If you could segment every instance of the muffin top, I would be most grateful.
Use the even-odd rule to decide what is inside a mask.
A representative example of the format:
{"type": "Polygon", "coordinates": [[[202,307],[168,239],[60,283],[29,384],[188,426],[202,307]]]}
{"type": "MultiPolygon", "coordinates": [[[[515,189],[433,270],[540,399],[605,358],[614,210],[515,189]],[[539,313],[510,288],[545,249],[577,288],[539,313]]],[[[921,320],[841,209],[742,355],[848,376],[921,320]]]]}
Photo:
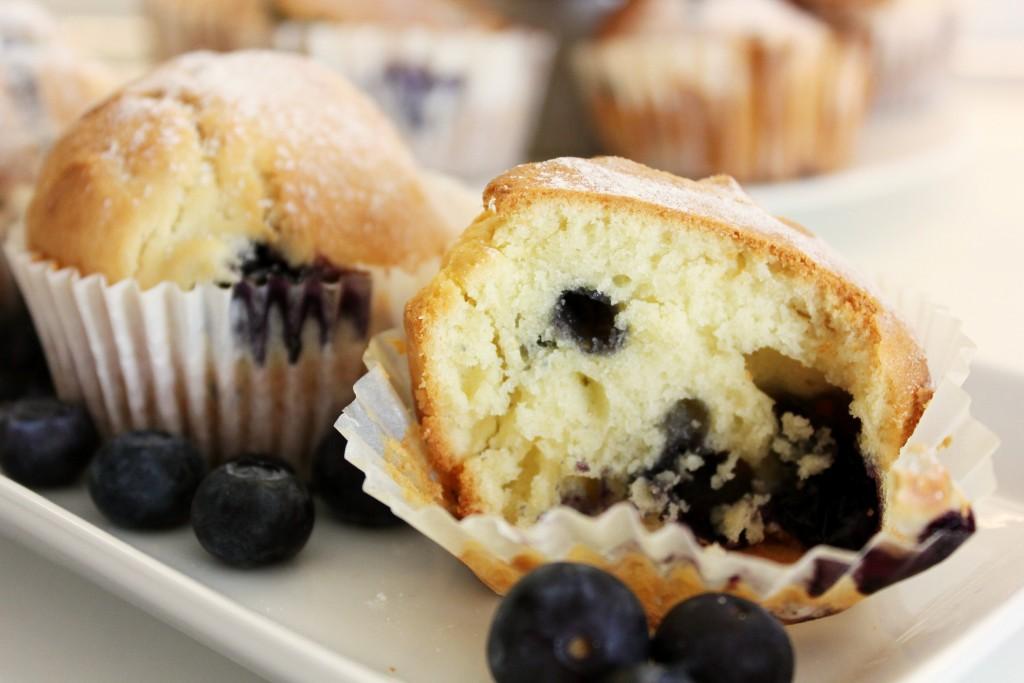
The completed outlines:
{"type": "Polygon", "coordinates": [[[83,274],[102,274],[111,282],[134,277],[144,288],[166,281],[189,287],[201,282],[237,282],[249,259],[269,251],[293,266],[321,264],[337,267],[413,267],[441,253],[448,237],[444,219],[429,198],[416,165],[393,128],[366,98],[333,72],[302,57],[255,51],[226,54],[194,53],[175,59],[121,90],[80,119],[60,138],[44,163],[26,219],[26,247],[64,267],[75,267],[83,274]]]}
{"type": "Polygon", "coordinates": [[[498,28],[507,22],[501,16],[485,3],[478,0],[274,0],[278,11],[286,17],[301,20],[320,20],[346,22],[359,22],[405,26],[425,26],[435,28],[458,28],[471,27],[498,28]]]}
{"type": "Polygon", "coordinates": [[[713,34],[768,37],[783,39],[799,36],[819,36],[826,30],[819,21],[782,0],[717,0],[710,2],[699,0],[633,0],[608,19],[599,31],[599,37],[606,39],[628,36],[670,36],[697,30],[713,34]]]}

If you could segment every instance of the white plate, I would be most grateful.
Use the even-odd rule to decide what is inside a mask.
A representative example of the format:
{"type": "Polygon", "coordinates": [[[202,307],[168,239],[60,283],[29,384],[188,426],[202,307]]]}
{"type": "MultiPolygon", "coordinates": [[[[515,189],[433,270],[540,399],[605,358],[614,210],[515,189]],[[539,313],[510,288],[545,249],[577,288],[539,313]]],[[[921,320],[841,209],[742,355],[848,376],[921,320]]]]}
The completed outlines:
{"type": "MultiPolygon", "coordinates": [[[[483,645],[497,599],[454,559],[410,530],[363,531],[346,528],[321,515],[309,546],[289,565],[269,570],[245,572],[224,568],[203,553],[188,529],[158,534],[133,534],[112,529],[100,519],[82,488],[61,492],[43,498],[0,476],[0,524],[9,533],[266,677],[283,681],[382,681],[394,678],[414,682],[477,683],[488,680],[483,645]]],[[[857,681],[927,683],[956,680],[1024,624],[1024,459],[1012,457],[1024,447],[1016,412],[1024,402],[1024,377],[981,366],[967,383],[976,403],[975,413],[1003,437],[1004,445],[995,458],[1001,484],[998,495],[978,506],[980,531],[948,561],[919,576],[884,591],[841,615],[789,628],[797,649],[798,681],[808,683],[857,681]]]]}
{"type": "Polygon", "coordinates": [[[944,102],[937,106],[913,110],[898,110],[878,112],[865,125],[853,162],[848,167],[830,174],[770,184],[744,184],[745,188],[760,205],[778,215],[796,215],[813,211],[821,211],[877,199],[938,180],[961,169],[971,145],[964,112],[952,102],[944,102]]]}

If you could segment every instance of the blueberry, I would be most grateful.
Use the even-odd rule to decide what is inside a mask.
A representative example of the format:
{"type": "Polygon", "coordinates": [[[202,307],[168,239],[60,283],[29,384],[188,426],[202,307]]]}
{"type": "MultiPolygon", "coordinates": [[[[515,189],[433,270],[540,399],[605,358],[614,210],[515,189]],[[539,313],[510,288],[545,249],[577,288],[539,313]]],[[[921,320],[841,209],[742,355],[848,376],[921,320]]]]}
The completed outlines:
{"type": "Polygon", "coordinates": [[[688,451],[697,452],[704,448],[710,424],[709,408],[702,400],[690,398],[677,401],[664,418],[662,424],[662,428],[666,436],[665,451],[673,456],[684,453],[688,451]]]}
{"type": "Polygon", "coordinates": [[[862,425],[849,411],[851,396],[839,391],[810,398],[802,398],[789,395],[775,396],[775,413],[780,416],[786,412],[805,416],[815,428],[828,427],[836,445],[833,464],[825,472],[804,481],[798,479],[794,465],[788,465],[788,475],[781,480],[766,510],[766,520],[777,525],[807,548],[822,544],[859,551],[881,527],[881,504],[877,477],[867,463],[857,444],[862,425]]]}
{"type": "Polygon", "coordinates": [[[77,480],[93,455],[99,440],[93,422],[83,407],[64,403],[52,398],[22,400],[9,405],[0,417],[0,466],[10,478],[26,486],[42,488],[69,485],[77,480]]]}
{"type": "Polygon", "coordinates": [[[339,433],[332,428],[321,442],[315,455],[313,466],[313,489],[322,497],[336,517],[345,522],[370,527],[386,527],[402,524],[401,520],[393,515],[388,507],[365,493],[361,489],[366,476],[356,467],[343,458],[348,441],[339,433]]]}
{"type": "Polygon", "coordinates": [[[556,332],[576,343],[583,352],[594,354],[609,354],[623,347],[627,331],[617,326],[618,307],[614,306],[608,296],[600,292],[586,288],[563,291],[554,307],[553,319],[556,332]]]}
{"type": "Polygon", "coordinates": [[[675,606],[665,617],[656,632],[652,644],[652,655],[656,661],[669,664],[684,665],[696,683],[787,683],[793,679],[794,655],[791,643],[781,623],[757,604],[728,594],[708,593],[687,600],[675,606]]]}
{"type": "Polygon", "coordinates": [[[205,462],[197,448],[185,439],[156,431],[135,431],[117,436],[98,451],[90,467],[89,476],[89,491],[95,505],[111,522],[124,527],[142,529],[170,528],[185,522],[188,518],[193,496],[205,472],[205,462]]]}
{"type": "Polygon", "coordinates": [[[649,643],[647,622],[642,606],[632,592],[616,578],[592,566],[567,563],[547,564],[526,576],[510,591],[498,608],[488,638],[487,653],[490,670],[497,683],[571,683],[594,680],[615,670],[642,662],[647,658],[649,643]]]}
{"type": "Polygon", "coordinates": [[[0,320],[0,391],[0,402],[32,397],[52,396],[53,388],[42,347],[31,319],[27,312],[21,309],[18,313],[9,314],[0,320]]]}
{"type": "Polygon", "coordinates": [[[193,528],[200,543],[210,553],[230,565],[238,567],[263,566],[291,558],[303,548],[311,535],[314,523],[314,505],[309,491],[285,462],[257,455],[244,457],[227,463],[214,470],[201,482],[193,500],[191,512],[193,528]]]}
{"type": "Polygon", "coordinates": [[[618,670],[608,676],[601,679],[601,683],[699,683],[690,676],[685,666],[681,665],[673,665],[665,666],[654,663],[644,663],[633,667],[618,670]]]}

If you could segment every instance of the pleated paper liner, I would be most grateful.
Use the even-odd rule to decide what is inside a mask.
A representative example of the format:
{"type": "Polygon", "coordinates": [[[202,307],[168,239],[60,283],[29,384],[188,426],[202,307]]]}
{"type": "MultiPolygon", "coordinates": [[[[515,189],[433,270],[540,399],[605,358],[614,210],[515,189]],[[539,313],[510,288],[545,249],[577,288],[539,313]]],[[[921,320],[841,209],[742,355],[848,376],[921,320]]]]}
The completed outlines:
{"type": "Polygon", "coordinates": [[[574,52],[574,66],[595,127],[610,152],[690,178],[725,172],[742,181],[779,180],[837,168],[848,162],[863,122],[869,96],[869,68],[865,51],[857,44],[827,37],[801,36],[785,42],[708,34],[681,36],[673,41],[662,38],[625,38],[581,44],[574,52]]]}
{"type": "Polygon", "coordinates": [[[637,592],[654,623],[679,600],[700,592],[725,590],[756,600],[787,622],[802,621],[838,612],[886,586],[910,577],[944,559],[974,532],[974,518],[966,500],[978,500],[995,490],[991,458],[999,439],[970,415],[970,399],[961,386],[966,377],[973,348],[956,319],[914,292],[885,290],[889,299],[906,320],[926,351],[936,394],[892,469],[893,489],[883,529],[859,552],[823,546],[810,549],[794,562],[784,563],[712,545],[702,547],[685,525],[669,524],[655,530],[645,527],[635,507],[623,502],[592,518],[564,506],[551,510],[532,526],[518,527],[493,514],[456,518],[420,442],[402,336],[395,331],[376,336],[364,357],[369,371],[355,386],[356,398],[336,424],[349,441],[346,457],[366,473],[365,491],[390,506],[394,513],[464,562],[495,592],[504,593],[525,573],[542,563],[569,559],[592,563],[615,573],[637,592]]]}
{"type": "Polygon", "coordinates": [[[246,453],[278,454],[304,472],[308,458],[333,419],[352,395],[351,386],[362,370],[361,357],[369,331],[371,276],[350,270],[333,283],[313,279],[294,282],[274,277],[261,284],[243,282],[227,287],[201,285],[187,291],[170,282],[143,291],[133,279],[110,285],[99,275],[83,277],[73,269],[56,269],[52,263],[34,260],[28,252],[8,246],[8,255],[15,275],[38,330],[60,398],[85,403],[102,433],[109,435],[135,429],[159,429],[191,437],[213,462],[246,453]]]}
{"type": "Polygon", "coordinates": [[[522,29],[490,30],[474,29],[436,30],[420,27],[393,27],[370,25],[295,22],[283,24],[275,32],[275,46],[305,53],[337,70],[369,93],[400,129],[419,160],[426,166],[468,178],[487,178],[525,160],[546,86],[554,53],[554,42],[542,32],[522,29]]]}

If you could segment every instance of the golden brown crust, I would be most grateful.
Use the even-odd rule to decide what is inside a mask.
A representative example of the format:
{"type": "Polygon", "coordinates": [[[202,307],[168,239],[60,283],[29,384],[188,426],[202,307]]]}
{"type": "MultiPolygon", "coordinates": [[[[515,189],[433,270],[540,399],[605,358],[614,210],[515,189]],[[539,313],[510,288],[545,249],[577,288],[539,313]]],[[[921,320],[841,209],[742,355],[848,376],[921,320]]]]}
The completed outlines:
{"type": "Polygon", "coordinates": [[[741,243],[752,252],[769,255],[779,271],[800,280],[814,281],[842,303],[836,314],[848,319],[850,328],[860,330],[872,351],[878,374],[885,378],[884,398],[886,417],[876,430],[874,459],[879,470],[886,473],[915,426],[931,396],[931,381],[923,353],[905,325],[814,235],[772,217],[755,205],[729,177],[715,177],[696,183],[622,159],[607,157],[588,160],[567,158],[520,166],[491,182],[483,194],[486,210],[449,253],[441,274],[407,305],[405,322],[412,385],[426,445],[436,468],[459,480],[459,515],[467,515],[481,509],[469,477],[459,478],[459,464],[439,427],[441,422],[431,390],[426,345],[433,322],[443,319],[447,308],[462,297],[455,280],[487,257],[488,235],[495,218],[513,213],[536,202],[563,201],[640,212],[688,229],[707,231],[741,243]]]}
{"type": "Polygon", "coordinates": [[[434,28],[499,27],[507,22],[489,6],[477,0],[273,0],[280,15],[291,19],[370,23],[400,26],[425,26],[434,28]]]}
{"type": "Polygon", "coordinates": [[[394,129],[366,98],[331,71],[304,58],[266,52],[240,52],[227,55],[196,53],[177,58],[122,90],[78,121],[58,142],[45,164],[27,218],[28,247],[62,266],[73,266],[86,274],[101,273],[113,282],[134,276],[144,286],[171,280],[184,286],[231,277],[230,264],[248,244],[266,242],[294,264],[308,264],[322,258],[337,266],[413,267],[441,254],[448,239],[446,223],[429,199],[416,166],[394,129]]]}

